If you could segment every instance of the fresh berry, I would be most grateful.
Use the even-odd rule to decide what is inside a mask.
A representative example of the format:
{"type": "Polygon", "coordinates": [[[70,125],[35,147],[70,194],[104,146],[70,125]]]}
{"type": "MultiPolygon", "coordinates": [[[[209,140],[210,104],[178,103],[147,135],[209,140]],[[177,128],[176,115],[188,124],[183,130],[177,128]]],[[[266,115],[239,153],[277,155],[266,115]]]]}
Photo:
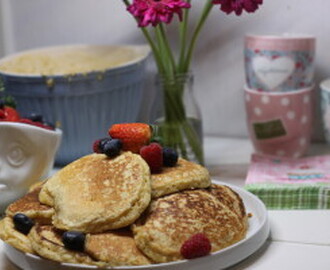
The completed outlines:
{"type": "Polygon", "coordinates": [[[178,154],[176,150],[172,148],[166,147],[164,147],[163,150],[163,165],[167,167],[173,167],[177,164],[178,158],[178,154]]]}
{"type": "Polygon", "coordinates": [[[31,125],[42,128],[50,130],[53,130],[53,128],[40,122],[35,122],[30,119],[24,118],[20,118],[18,122],[31,125]]]}
{"type": "Polygon", "coordinates": [[[35,113],[31,113],[29,117],[26,117],[29,119],[35,122],[41,122],[42,124],[43,120],[43,116],[40,114],[35,113]]]}
{"type": "Polygon", "coordinates": [[[43,125],[47,128],[48,126],[49,129],[54,130],[55,130],[55,125],[54,124],[50,122],[45,122],[44,120],[43,125]]]}
{"type": "Polygon", "coordinates": [[[34,123],[32,120],[25,118],[21,118],[18,122],[31,125],[35,125],[35,121],[34,123]]]}
{"type": "Polygon", "coordinates": [[[190,259],[198,257],[204,256],[210,253],[211,249],[211,245],[210,240],[206,237],[204,233],[197,233],[184,242],[182,246],[180,251],[182,256],[187,259],[190,259]]]}
{"type": "Polygon", "coordinates": [[[51,127],[44,124],[45,123],[37,122],[33,122],[33,126],[34,125],[38,127],[46,129],[53,130],[53,128],[51,128],[51,127]]]}
{"type": "Polygon", "coordinates": [[[30,232],[31,229],[34,225],[34,223],[32,219],[31,219],[27,216],[21,213],[18,213],[14,215],[13,219],[14,225],[16,230],[26,235],[30,232]]]}
{"type": "Polygon", "coordinates": [[[150,126],[148,124],[140,123],[124,123],[122,124],[115,124],[110,127],[109,131],[109,135],[113,138],[120,139],[123,144],[123,151],[131,151],[138,154],[141,147],[148,144],[150,140],[152,133],[150,126]]]}
{"type": "Polygon", "coordinates": [[[158,173],[161,171],[163,164],[163,159],[162,148],[160,144],[156,143],[151,143],[150,145],[144,146],[140,149],[140,154],[142,158],[146,161],[150,168],[151,173],[158,173]]]}
{"type": "Polygon", "coordinates": [[[20,118],[19,113],[13,108],[8,106],[4,106],[1,110],[2,111],[0,115],[0,121],[6,121],[17,122],[20,118]]]}
{"type": "Polygon", "coordinates": [[[4,119],[5,119],[6,115],[4,111],[5,110],[0,109],[0,121],[4,119]]]}
{"type": "Polygon", "coordinates": [[[96,140],[93,144],[93,152],[96,153],[104,153],[104,146],[107,142],[111,140],[111,138],[104,138],[96,140]]]}
{"type": "Polygon", "coordinates": [[[68,232],[64,232],[62,236],[62,241],[64,245],[66,248],[71,250],[83,252],[84,251],[85,241],[86,236],[82,232],[72,231],[66,231],[68,232]]]}
{"type": "Polygon", "coordinates": [[[117,139],[111,139],[105,143],[103,147],[103,152],[109,157],[114,157],[120,154],[120,152],[122,148],[122,144],[121,140],[117,139]]]}
{"type": "Polygon", "coordinates": [[[99,139],[95,141],[94,142],[92,148],[93,148],[93,152],[96,153],[102,153],[101,149],[100,148],[100,141],[103,139],[99,139]]]}

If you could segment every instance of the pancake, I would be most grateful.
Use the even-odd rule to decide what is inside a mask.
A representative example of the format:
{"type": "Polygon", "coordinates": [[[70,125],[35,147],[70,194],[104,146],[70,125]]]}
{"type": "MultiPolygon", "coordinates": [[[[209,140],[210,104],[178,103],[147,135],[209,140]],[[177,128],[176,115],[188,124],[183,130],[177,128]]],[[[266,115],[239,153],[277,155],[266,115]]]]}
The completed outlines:
{"type": "Polygon", "coordinates": [[[32,246],[37,253],[41,256],[54,261],[79,264],[84,264],[102,266],[142,265],[150,264],[150,260],[146,257],[136,247],[132,234],[129,229],[124,229],[97,234],[90,234],[86,235],[85,248],[84,252],[73,251],[65,248],[62,242],[62,237],[63,231],[57,229],[53,226],[49,225],[36,225],[30,232],[29,236],[32,246]]]}
{"type": "Polygon", "coordinates": [[[62,232],[51,225],[42,225],[36,224],[31,230],[28,236],[31,243],[33,249],[36,253],[44,258],[60,262],[69,263],[82,264],[93,265],[104,266],[104,264],[95,261],[83,252],[72,251],[65,248],[61,240],[62,236],[62,232]]]}
{"type": "Polygon", "coordinates": [[[152,174],[151,176],[152,198],[156,198],[165,195],[177,192],[185,189],[204,188],[209,187],[211,184],[210,176],[207,169],[198,164],[188,161],[184,159],[180,158],[176,166],[172,167],[164,167],[161,173],[157,174],[152,174]]]}
{"type": "MultiPolygon", "coordinates": [[[[132,226],[135,242],[140,250],[154,261],[158,263],[173,261],[183,259],[180,250],[183,243],[193,235],[197,233],[204,233],[210,241],[212,246],[212,252],[222,249],[244,238],[247,230],[247,221],[246,217],[242,217],[229,205],[218,199],[214,193],[220,193],[215,190],[211,191],[200,189],[184,191],[159,198],[152,201],[150,206],[141,218],[132,226]]],[[[218,188],[214,185],[212,189],[218,188]]]]}
{"type": "Polygon", "coordinates": [[[123,266],[146,265],[152,263],[136,246],[132,233],[129,229],[123,229],[104,233],[96,234],[88,234],[86,238],[85,252],[93,258],[101,261],[105,262],[111,266],[123,266]]]}
{"type": "Polygon", "coordinates": [[[26,253],[34,253],[33,249],[27,236],[21,233],[15,229],[13,219],[10,217],[6,217],[1,220],[0,221],[0,238],[8,244],[16,248],[17,249],[26,253]]]}
{"type": "Polygon", "coordinates": [[[15,214],[20,213],[24,214],[29,217],[35,222],[44,223],[51,223],[51,218],[54,212],[54,209],[46,205],[40,203],[38,198],[41,188],[42,183],[38,183],[38,185],[35,185],[26,195],[9,205],[6,210],[6,217],[0,221],[0,238],[7,243],[20,250],[24,252],[30,253],[34,253],[33,249],[27,236],[20,232],[16,230],[14,225],[13,218],[15,214]]]}
{"type": "Polygon", "coordinates": [[[32,219],[36,222],[42,223],[49,224],[54,213],[54,209],[47,205],[40,203],[39,198],[39,194],[41,189],[41,185],[37,186],[24,196],[11,204],[7,207],[6,211],[6,215],[12,218],[15,214],[20,213],[24,214],[32,219]]]}
{"type": "Polygon", "coordinates": [[[102,232],[113,229],[121,228],[131,224],[136,220],[147,207],[150,201],[151,196],[150,173],[147,163],[138,155],[128,152],[123,152],[122,154],[112,159],[102,154],[93,154],[83,157],[68,165],[58,172],[45,183],[41,190],[39,197],[40,201],[55,208],[55,213],[53,217],[53,225],[57,228],[65,230],[73,230],[85,232],[102,232]]]}
{"type": "Polygon", "coordinates": [[[233,211],[243,220],[247,218],[246,212],[243,201],[242,200],[240,196],[233,190],[229,187],[225,185],[219,185],[213,184],[206,190],[208,191],[216,197],[221,203],[225,204],[233,211]]]}
{"type": "Polygon", "coordinates": [[[33,184],[30,186],[28,191],[30,192],[37,188],[42,186],[47,180],[43,180],[45,181],[38,181],[33,184]]]}

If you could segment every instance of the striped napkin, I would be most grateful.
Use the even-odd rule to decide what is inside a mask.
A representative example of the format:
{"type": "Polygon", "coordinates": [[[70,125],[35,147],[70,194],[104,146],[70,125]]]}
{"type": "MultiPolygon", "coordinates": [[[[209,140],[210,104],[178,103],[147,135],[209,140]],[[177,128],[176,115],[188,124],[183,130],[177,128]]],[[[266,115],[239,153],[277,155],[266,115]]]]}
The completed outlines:
{"type": "Polygon", "coordinates": [[[280,158],[272,156],[253,154],[251,160],[245,184],[245,188],[259,197],[265,204],[268,209],[330,209],[330,155],[317,156],[298,159],[280,158]]]}

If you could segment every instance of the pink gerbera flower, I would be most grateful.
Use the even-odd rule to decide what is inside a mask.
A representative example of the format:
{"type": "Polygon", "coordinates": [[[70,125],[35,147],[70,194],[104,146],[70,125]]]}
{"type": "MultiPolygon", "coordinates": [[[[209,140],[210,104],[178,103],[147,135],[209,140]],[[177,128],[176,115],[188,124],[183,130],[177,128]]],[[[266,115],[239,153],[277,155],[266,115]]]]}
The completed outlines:
{"type": "Polygon", "coordinates": [[[138,19],[139,25],[140,27],[144,27],[150,24],[154,26],[162,22],[170,23],[173,17],[173,14],[177,14],[181,22],[182,18],[182,8],[190,8],[191,6],[190,4],[181,0],[133,0],[133,3],[129,6],[128,6],[127,10],[138,19]]]}
{"type": "Polygon", "coordinates": [[[229,14],[234,11],[236,15],[241,15],[242,11],[244,10],[249,13],[251,13],[257,10],[259,5],[263,4],[263,0],[213,0],[214,5],[215,4],[220,4],[220,9],[226,13],[229,14]]]}

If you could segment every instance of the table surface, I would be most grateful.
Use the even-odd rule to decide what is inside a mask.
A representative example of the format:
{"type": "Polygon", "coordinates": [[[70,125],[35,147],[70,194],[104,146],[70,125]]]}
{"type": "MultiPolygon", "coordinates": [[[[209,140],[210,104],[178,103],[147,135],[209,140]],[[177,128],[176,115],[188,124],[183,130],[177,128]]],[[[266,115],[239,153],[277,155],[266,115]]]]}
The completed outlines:
{"type": "MultiPolygon", "coordinates": [[[[283,270],[290,269],[308,270],[312,269],[319,270],[326,270],[330,269],[330,210],[268,210],[271,229],[271,233],[268,239],[262,247],[251,256],[238,264],[228,269],[229,270],[253,269],[254,270],[275,270],[279,269],[283,270]]],[[[253,151],[250,141],[246,139],[235,139],[211,137],[207,137],[204,144],[206,160],[206,164],[213,178],[234,185],[241,187],[243,186],[249,164],[250,156],[253,151]]],[[[19,270],[6,257],[3,253],[3,247],[0,243],[0,270],[19,270]]],[[[322,144],[313,144],[310,149],[308,155],[330,154],[330,146],[322,144]]]]}

